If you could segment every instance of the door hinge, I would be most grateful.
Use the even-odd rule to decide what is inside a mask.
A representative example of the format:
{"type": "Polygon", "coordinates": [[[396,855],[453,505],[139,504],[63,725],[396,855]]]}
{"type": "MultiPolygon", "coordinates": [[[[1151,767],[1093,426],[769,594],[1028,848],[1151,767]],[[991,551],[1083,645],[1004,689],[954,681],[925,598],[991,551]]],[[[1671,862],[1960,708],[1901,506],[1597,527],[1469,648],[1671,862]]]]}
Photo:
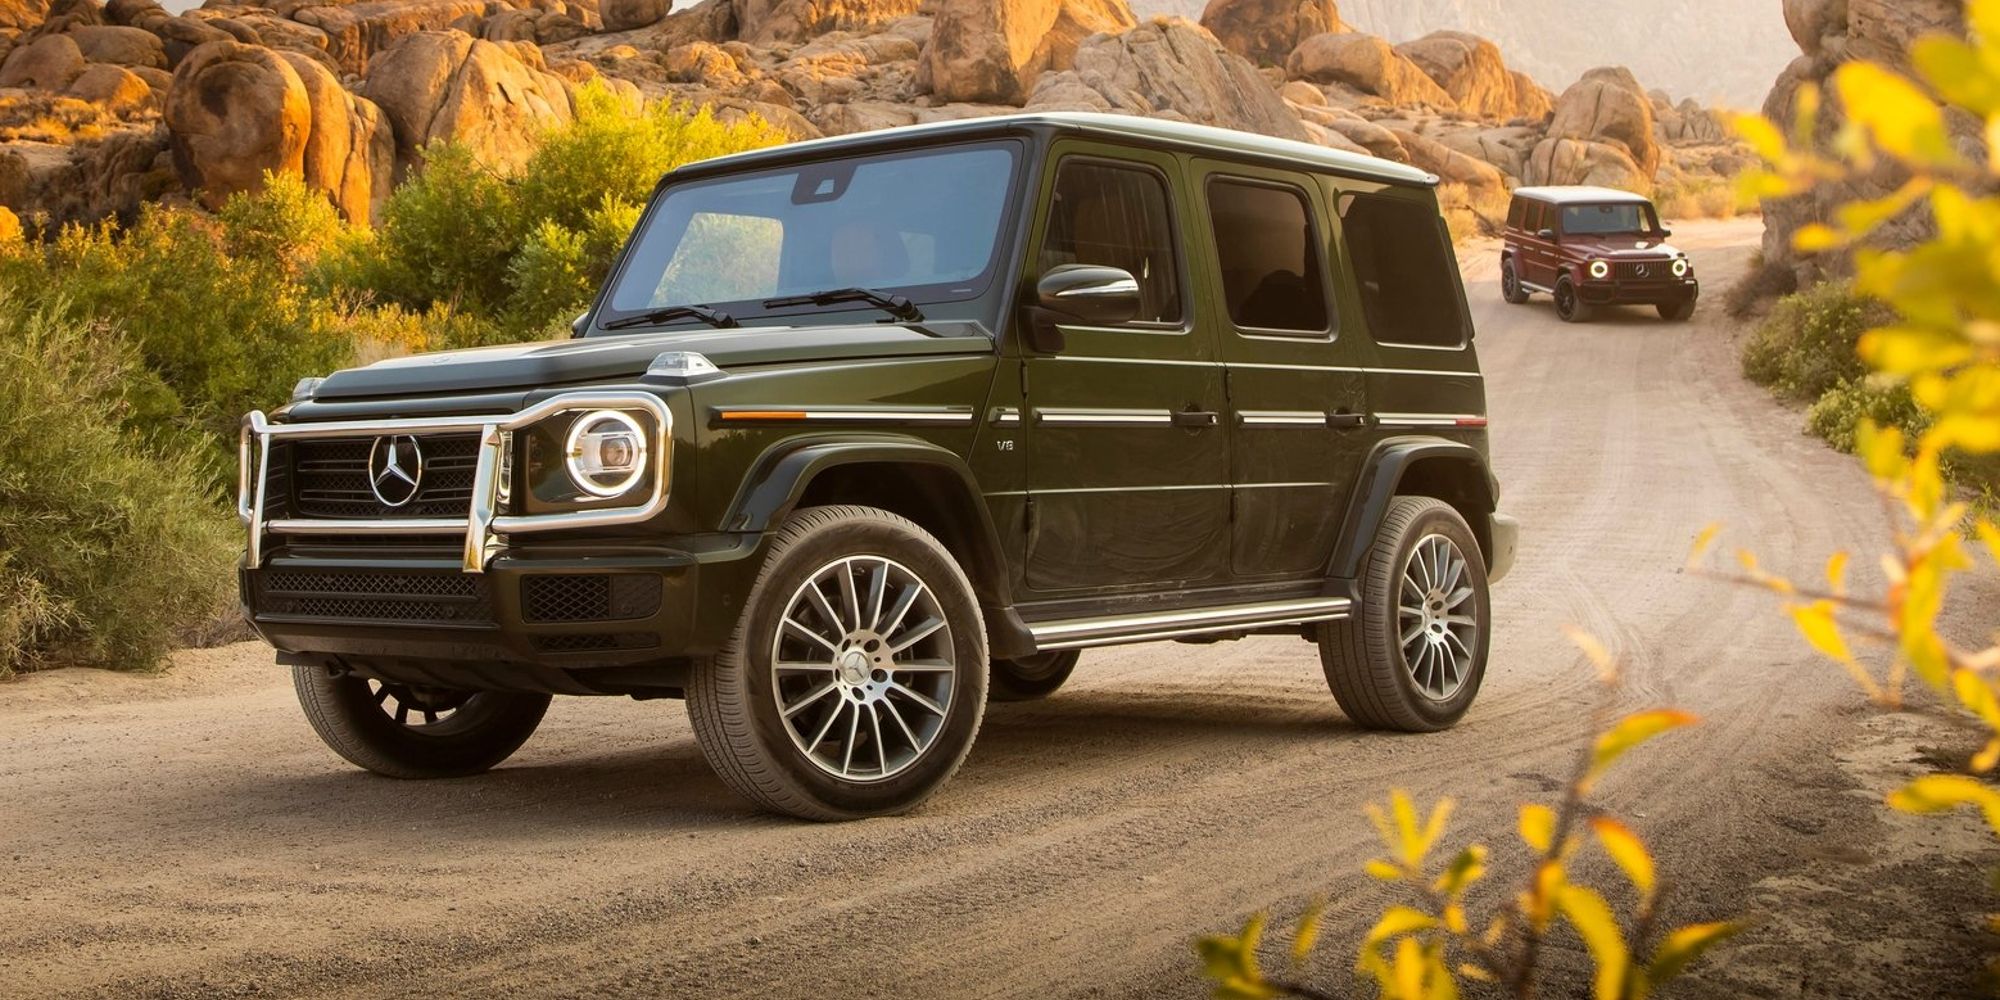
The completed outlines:
{"type": "Polygon", "coordinates": [[[1233,381],[1232,377],[1233,373],[1229,367],[1225,366],[1222,369],[1222,376],[1223,388],[1226,401],[1233,402],[1233,381]]]}
{"type": "Polygon", "coordinates": [[[1024,399],[1027,397],[1029,388],[1029,371],[1028,366],[1025,361],[1017,362],[1017,367],[1020,393],[1024,399]]]}

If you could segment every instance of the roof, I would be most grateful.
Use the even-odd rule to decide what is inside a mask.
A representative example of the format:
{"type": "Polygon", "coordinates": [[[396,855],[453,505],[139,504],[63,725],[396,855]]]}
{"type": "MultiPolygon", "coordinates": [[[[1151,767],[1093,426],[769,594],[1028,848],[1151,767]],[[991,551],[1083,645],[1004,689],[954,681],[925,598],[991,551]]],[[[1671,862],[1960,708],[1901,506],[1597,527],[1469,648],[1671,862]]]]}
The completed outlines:
{"type": "Polygon", "coordinates": [[[1557,204],[1651,203],[1647,197],[1632,192],[1611,188],[1587,186],[1518,187],[1513,193],[1517,197],[1557,204]]]}
{"type": "Polygon", "coordinates": [[[1127,137],[1150,145],[1175,147],[1184,150],[1282,161],[1303,169],[1325,171],[1386,183],[1429,186],[1437,184],[1437,176],[1413,167],[1380,158],[1241,131],[1148,117],[1084,112],[1035,112],[935,122],[817,139],[706,160],[675,170],[702,173],[785,161],[813,153],[907,143],[914,139],[955,139],[1036,129],[1103,137],[1127,137]]]}

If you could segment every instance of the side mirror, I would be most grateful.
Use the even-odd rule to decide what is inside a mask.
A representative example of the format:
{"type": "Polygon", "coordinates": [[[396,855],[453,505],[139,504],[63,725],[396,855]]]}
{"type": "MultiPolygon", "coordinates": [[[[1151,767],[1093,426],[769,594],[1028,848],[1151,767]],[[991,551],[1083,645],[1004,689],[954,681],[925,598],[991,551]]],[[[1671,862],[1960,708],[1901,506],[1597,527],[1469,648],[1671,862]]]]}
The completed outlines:
{"type": "Polygon", "coordinates": [[[1553,229],[1545,228],[1539,231],[1537,235],[1539,239],[1552,242],[1557,240],[1557,234],[1553,229]]]}
{"type": "Polygon", "coordinates": [[[1672,237],[1673,233],[1672,229],[1663,225],[1658,232],[1659,237],[1663,239],[1672,237]]]}
{"type": "Polygon", "coordinates": [[[1048,271],[1037,284],[1037,299],[1042,308],[1083,325],[1104,326],[1119,325],[1130,321],[1137,315],[1141,304],[1139,284],[1131,273],[1119,268],[1095,265],[1072,264],[1059,266],[1048,271]]]}
{"type": "Polygon", "coordinates": [[[573,337],[582,337],[588,329],[589,310],[575,317],[569,325],[573,337]]]}

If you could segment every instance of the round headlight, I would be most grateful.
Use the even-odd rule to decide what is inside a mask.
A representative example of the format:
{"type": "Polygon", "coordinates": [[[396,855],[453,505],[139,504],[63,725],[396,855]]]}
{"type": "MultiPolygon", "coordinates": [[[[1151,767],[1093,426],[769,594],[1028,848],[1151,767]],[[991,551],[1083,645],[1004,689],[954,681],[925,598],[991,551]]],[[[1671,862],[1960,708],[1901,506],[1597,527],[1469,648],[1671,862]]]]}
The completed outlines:
{"type": "Polygon", "coordinates": [[[632,489],[646,473],[648,451],[646,433],[637,420],[622,412],[602,410],[587,413],[575,420],[565,442],[566,471],[578,488],[595,497],[606,498],[618,496],[632,489]]]}
{"type": "Polygon", "coordinates": [[[1589,264],[1589,273],[1592,278],[1601,280],[1610,276],[1611,266],[1607,261],[1595,260],[1589,264]]]}
{"type": "Polygon", "coordinates": [[[1685,258],[1675,260],[1672,266],[1673,274],[1677,277],[1686,277],[1692,270],[1691,263],[1685,258]]]}

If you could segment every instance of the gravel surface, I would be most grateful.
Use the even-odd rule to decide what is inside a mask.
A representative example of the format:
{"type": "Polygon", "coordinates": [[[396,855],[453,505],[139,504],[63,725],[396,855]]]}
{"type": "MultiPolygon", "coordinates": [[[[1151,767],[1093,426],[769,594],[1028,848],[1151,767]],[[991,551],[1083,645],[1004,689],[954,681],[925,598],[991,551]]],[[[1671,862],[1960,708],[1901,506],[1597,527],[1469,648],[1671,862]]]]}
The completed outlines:
{"type": "MultiPolygon", "coordinates": [[[[288,678],[256,643],[182,654],[164,678],[59,670],[0,687],[0,996],[1191,997],[1204,993],[1187,945],[1266,906],[1285,919],[1318,894],[1334,902],[1314,978],[1349,996],[1352,944],[1390,896],[1359,872],[1375,843],[1361,807],[1393,787],[1458,800],[1451,841],[1478,836],[1495,845],[1498,875],[1513,874],[1516,804],[1553,794],[1587,728],[1597,685],[1558,629],[1571,622],[1599,634],[1630,666],[1629,706],[1682,705],[1706,721],[1639,751],[1602,786],[1602,799],[1652,839],[1673,882],[1672,917],[1692,921],[1752,912],[1761,925],[1670,996],[1924,997],[1976,995],[1992,843],[1971,820],[1890,817],[1880,795],[1916,770],[1963,753],[1970,735],[1925,719],[1870,713],[1837,670],[1811,656],[1767,597],[1679,572],[1690,538],[1713,519],[1772,566],[1809,576],[1835,548],[1874,552],[1884,521],[1858,466],[1798,433],[1800,419],[1740,380],[1720,292],[1747,263],[1762,227],[1752,220],[1683,225],[1678,242],[1698,255],[1710,294],[1693,325],[1666,325],[1637,310],[1582,327],[1560,325],[1544,297],[1524,308],[1501,305],[1493,246],[1464,252],[1490,394],[1503,505],[1526,525],[1518,569],[1496,592],[1493,661],[1479,704],[1457,730],[1426,737],[1359,732],[1334,706],[1308,643],[1269,637],[1212,646],[1161,644],[1087,652],[1072,685],[1047,703],[992,706],[974,754],[949,788],[915,816],[841,825],[800,824],[753,813],[709,773],[678,703],[564,699],[513,761],[483,778],[430,783],[383,780],[346,768],[316,741],[295,706],[288,678]]],[[[1558,975],[1581,960],[1571,944],[1554,951],[1558,975]]],[[[1990,577],[1966,605],[2000,602],[1990,577]]]]}

